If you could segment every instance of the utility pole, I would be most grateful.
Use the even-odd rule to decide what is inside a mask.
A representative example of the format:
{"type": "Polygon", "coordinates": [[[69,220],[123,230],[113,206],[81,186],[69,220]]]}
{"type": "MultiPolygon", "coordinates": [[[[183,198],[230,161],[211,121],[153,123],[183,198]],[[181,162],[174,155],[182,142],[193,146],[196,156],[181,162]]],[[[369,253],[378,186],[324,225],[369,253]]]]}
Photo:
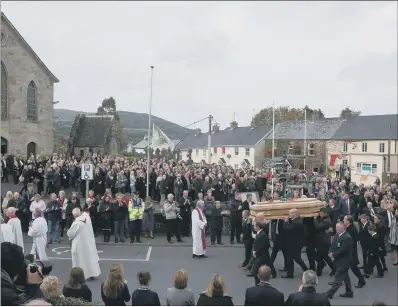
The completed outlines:
{"type": "Polygon", "coordinates": [[[307,108],[304,108],[304,169],[306,177],[307,175],[307,168],[306,164],[307,152],[307,108]]]}
{"type": "Polygon", "coordinates": [[[209,115],[208,119],[209,121],[209,127],[208,144],[208,164],[211,164],[211,142],[212,126],[212,117],[213,119],[212,115],[209,115]]]}
{"type": "Polygon", "coordinates": [[[150,174],[150,148],[152,139],[151,138],[151,124],[152,108],[153,88],[153,76],[154,66],[150,66],[151,70],[150,75],[150,92],[149,109],[148,130],[147,154],[147,169],[146,192],[146,196],[149,196],[150,174]]]}
{"type": "Polygon", "coordinates": [[[391,172],[390,168],[391,162],[391,145],[392,129],[392,125],[390,122],[389,127],[389,133],[388,148],[388,152],[387,169],[387,173],[389,186],[391,186],[391,172]]]}

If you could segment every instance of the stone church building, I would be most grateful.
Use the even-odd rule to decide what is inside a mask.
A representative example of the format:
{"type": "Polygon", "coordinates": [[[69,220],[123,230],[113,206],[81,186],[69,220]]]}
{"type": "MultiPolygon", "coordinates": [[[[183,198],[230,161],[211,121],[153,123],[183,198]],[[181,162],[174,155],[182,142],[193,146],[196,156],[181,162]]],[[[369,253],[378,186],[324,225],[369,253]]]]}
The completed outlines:
{"type": "Polygon", "coordinates": [[[53,124],[54,84],[60,82],[42,61],[4,14],[1,12],[1,152],[25,157],[32,154],[39,155],[47,155],[53,153],[53,124]]]}
{"type": "Polygon", "coordinates": [[[120,153],[121,145],[121,123],[112,115],[86,115],[81,113],[76,116],[70,132],[70,138],[68,144],[68,151],[69,155],[77,157],[89,156],[93,154],[102,155],[104,154],[109,155],[116,155],[120,153]]]}

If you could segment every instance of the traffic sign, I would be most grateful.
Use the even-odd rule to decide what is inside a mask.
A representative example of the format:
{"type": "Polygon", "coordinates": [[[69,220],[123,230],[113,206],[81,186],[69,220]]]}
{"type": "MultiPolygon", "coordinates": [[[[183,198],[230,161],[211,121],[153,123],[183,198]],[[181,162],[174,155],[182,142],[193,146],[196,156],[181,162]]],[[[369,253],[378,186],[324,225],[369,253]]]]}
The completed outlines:
{"type": "Polygon", "coordinates": [[[92,180],[93,178],[93,165],[91,164],[82,164],[81,169],[81,179],[84,180],[92,180]]]}

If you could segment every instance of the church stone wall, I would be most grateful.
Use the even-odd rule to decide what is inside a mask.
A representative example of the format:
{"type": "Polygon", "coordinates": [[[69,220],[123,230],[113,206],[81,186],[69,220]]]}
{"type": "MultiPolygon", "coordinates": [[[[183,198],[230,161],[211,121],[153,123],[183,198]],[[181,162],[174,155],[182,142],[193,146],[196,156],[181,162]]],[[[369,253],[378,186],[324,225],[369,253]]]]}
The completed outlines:
{"type": "Polygon", "coordinates": [[[6,37],[5,45],[2,45],[1,52],[1,59],[6,67],[8,86],[8,120],[1,120],[1,136],[8,141],[8,153],[23,156],[27,156],[27,145],[31,142],[36,143],[36,154],[42,155],[52,154],[53,150],[53,107],[54,85],[51,79],[28,51],[26,50],[17,36],[6,23],[2,21],[1,27],[1,31],[6,37]],[[37,123],[32,123],[27,121],[27,89],[28,85],[31,81],[35,82],[37,89],[36,99],[37,107],[37,123]]]}

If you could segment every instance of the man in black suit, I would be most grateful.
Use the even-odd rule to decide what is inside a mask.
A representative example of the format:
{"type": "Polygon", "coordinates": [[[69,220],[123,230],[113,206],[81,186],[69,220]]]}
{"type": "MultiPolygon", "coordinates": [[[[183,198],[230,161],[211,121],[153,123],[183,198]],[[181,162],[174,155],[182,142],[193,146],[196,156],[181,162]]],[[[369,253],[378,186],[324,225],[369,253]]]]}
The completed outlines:
{"type": "Polygon", "coordinates": [[[272,272],[270,268],[266,265],[262,265],[258,270],[258,275],[259,283],[255,286],[246,289],[244,306],[284,306],[284,294],[276,289],[270,285],[270,283],[272,272]]]}
{"type": "Polygon", "coordinates": [[[270,242],[268,237],[268,233],[264,230],[266,227],[266,222],[262,221],[255,221],[254,225],[254,229],[257,233],[253,246],[253,250],[252,252],[254,259],[251,273],[253,274],[255,281],[256,286],[260,281],[258,277],[258,272],[259,268],[263,265],[267,265],[270,267],[272,275],[274,278],[276,275],[275,269],[270,260],[269,250],[270,246],[270,242]]]}
{"type": "Polygon", "coordinates": [[[301,249],[302,249],[305,237],[305,227],[302,219],[298,215],[298,209],[291,209],[289,212],[289,217],[284,217],[284,229],[286,241],[287,270],[287,275],[281,278],[294,278],[294,261],[299,264],[303,271],[307,271],[309,269],[304,262],[301,257],[301,249]]]}
{"type": "Polygon", "coordinates": [[[245,258],[242,264],[242,267],[246,267],[248,264],[252,255],[252,251],[253,245],[254,240],[252,234],[252,230],[253,228],[251,219],[249,217],[249,211],[245,209],[242,213],[242,221],[243,219],[242,226],[242,231],[241,238],[242,236],[242,241],[245,247],[245,258]]]}
{"type": "Polygon", "coordinates": [[[182,220],[180,220],[180,231],[181,235],[185,237],[189,237],[190,235],[191,212],[191,203],[192,201],[188,195],[188,191],[184,189],[183,194],[183,196],[181,197],[179,201],[180,215],[182,218],[182,220]]]}
{"type": "Polygon", "coordinates": [[[316,273],[312,270],[308,270],[303,273],[302,279],[302,283],[297,293],[291,293],[285,303],[286,306],[331,306],[331,305],[328,299],[325,295],[316,292],[316,287],[318,284],[318,278],[316,273]]]}
{"type": "Polygon", "coordinates": [[[344,223],[346,230],[347,233],[351,236],[352,240],[353,247],[352,252],[352,259],[351,270],[353,273],[358,279],[358,284],[354,287],[359,288],[363,288],[366,284],[365,280],[358,267],[359,262],[357,250],[358,236],[358,231],[354,224],[354,220],[352,216],[345,216],[344,219],[344,223]]]}
{"type": "Polygon", "coordinates": [[[246,196],[246,200],[242,202],[242,210],[246,210],[250,211],[250,206],[255,203],[252,200],[252,195],[251,193],[247,193],[246,196]]]}
{"type": "Polygon", "coordinates": [[[384,275],[384,273],[380,259],[380,254],[383,250],[383,248],[382,244],[385,243],[381,239],[377,233],[376,228],[373,224],[368,227],[368,231],[371,237],[369,242],[368,251],[368,261],[366,266],[365,267],[365,277],[369,278],[369,276],[373,274],[374,266],[376,266],[378,275],[377,278],[382,278],[384,275]]]}
{"type": "Polygon", "coordinates": [[[358,238],[362,249],[362,253],[363,261],[362,266],[359,268],[363,270],[366,266],[367,262],[367,256],[369,247],[369,243],[371,239],[371,237],[368,231],[368,228],[370,224],[368,215],[363,213],[360,217],[358,238]]]}
{"type": "Polygon", "coordinates": [[[287,271],[287,260],[284,233],[284,220],[280,219],[276,220],[276,219],[271,221],[271,238],[273,242],[273,245],[271,255],[271,262],[274,263],[276,258],[279,251],[282,251],[283,256],[284,260],[284,266],[282,270],[280,271],[287,271]]]}
{"type": "Polygon", "coordinates": [[[332,242],[330,249],[329,257],[331,257],[336,268],[336,272],[333,283],[331,287],[325,294],[331,300],[338,289],[339,289],[343,282],[345,283],[346,290],[344,294],[340,294],[340,297],[353,298],[353,291],[348,271],[350,269],[352,261],[352,239],[348,233],[345,230],[344,224],[341,222],[336,223],[336,234],[332,242]]]}

